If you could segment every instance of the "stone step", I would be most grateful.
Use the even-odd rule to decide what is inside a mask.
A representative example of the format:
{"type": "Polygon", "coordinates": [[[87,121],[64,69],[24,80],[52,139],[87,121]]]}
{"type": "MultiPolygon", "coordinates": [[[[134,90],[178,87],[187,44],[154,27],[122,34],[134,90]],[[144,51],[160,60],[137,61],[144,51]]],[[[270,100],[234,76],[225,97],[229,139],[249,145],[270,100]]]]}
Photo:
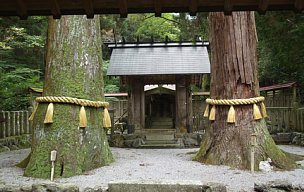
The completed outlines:
{"type": "Polygon", "coordinates": [[[176,129],[169,128],[168,130],[168,128],[164,129],[162,128],[154,129],[148,128],[150,129],[145,129],[141,130],[141,133],[144,134],[158,134],[162,135],[167,134],[174,134],[176,133],[176,129]]]}
{"type": "Polygon", "coordinates": [[[151,129],[171,129],[169,128],[173,129],[173,125],[151,125],[151,129]]]}
{"type": "Polygon", "coordinates": [[[158,144],[143,144],[138,147],[141,148],[182,148],[184,147],[177,143],[172,144],[160,143],[158,144]]]}
{"type": "Polygon", "coordinates": [[[168,117],[155,117],[151,118],[152,123],[154,121],[170,122],[174,121],[173,120],[172,118],[168,117]]]}
{"type": "Polygon", "coordinates": [[[177,140],[173,139],[175,140],[147,140],[146,139],[145,144],[151,145],[156,144],[176,144],[177,142],[177,140]]]}
{"type": "Polygon", "coordinates": [[[207,183],[203,184],[201,181],[187,180],[178,181],[172,180],[162,180],[156,181],[152,180],[138,180],[140,181],[132,180],[126,180],[122,181],[113,181],[109,182],[109,185],[108,192],[138,192],[136,191],[145,192],[175,192],[179,191],[180,192],[201,192],[214,191],[212,192],[218,191],[225,192],[227,191],[226,187],[222,184],[216,183],[207,183]]]}
{"type": "Polygon", "coordinates": [[[150,120],[150,124],[149,127],[152,128],[161,128],[166,129],[173,128],[173,123],[174,125],[172,118],[153,118],[150,120]]]}
{"type": "Polygon", "coordinates": [[[146,140],[138,147],[141,148],[184,148],[184,144],[182,139],[163,140],[159,140],[159,139],[157,140],[146,140]]]}
{"type": "Polygon", "coordinates": [[[151,124],[151,126],[158,125],[158,126],[165,125],[169,125],[173,126],[173,122],[163,121],[153,121],[151,124]]]}
{"type": "Polygon", "coordinates": [[[150,134],[152,133],[144,135],[146,136],[146,137],[147,142],[149,140],[174,140],[175,138],[174,134],[150,134]]]}

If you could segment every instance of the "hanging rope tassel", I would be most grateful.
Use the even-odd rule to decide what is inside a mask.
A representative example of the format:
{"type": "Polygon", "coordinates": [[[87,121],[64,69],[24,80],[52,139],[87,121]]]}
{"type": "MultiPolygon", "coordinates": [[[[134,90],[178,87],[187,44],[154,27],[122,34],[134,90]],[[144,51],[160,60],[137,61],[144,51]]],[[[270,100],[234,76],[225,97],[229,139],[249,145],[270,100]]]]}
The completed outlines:
{"type": "Polygon", "coordinates": [[[227,122],[230,123],[235,123],[235,110],[233,106],[231,104],[229,111],[228,110],[227,122]]]}
{"type": "Polygon", "coordinates": [[[33,121],[35,115],[38,108],[39,103],[38,102],[34,109],[28,120],[31,121],[33,121]]]}
{"type": "Polygon", "coordinates": [[[46,124],[51,123],[53,123],[53,117],[54,107],[53,103],[49,103],[45,117],[44,123],[46,124]]]}
{"type": "Polygon", "coordinates": [[[208,117],[209,115],[209,104],[207,104],[205,111],[203,115],[203,117],[208,117]]]}
{"type": "Polygon", "coordinates": [[[215,105],[213,105],[210,111],[209,120],[214,121],[215,119],[215,105]]]}
{"type": "Polygon", "coordinates": [[[87,121],[86,112],[84,106],[82,106],[80,110],[79,117],[79,127],[82,128],[86,128],[87,126],[87,121]]]}
{"type": "Polygon", "coordinates": [[[105,106],[104,110],[103,125],[103,127],[108,128],[112,127],[111,126],[111,120],[110,115],[107,108],[105,106]]]}
{"type": "Polygon", "coordinates": [[[258,120],[262,118],[262,116],[260,110],[256,104],[253,104],[253,115],[255,120],[258,120]]]}
{"type": "Polygon", "coordinates": [[[268,117],[266,107],[264,103],[262,102],[261,101],[261,105],[262,113],[264,118],[268,117]]]}

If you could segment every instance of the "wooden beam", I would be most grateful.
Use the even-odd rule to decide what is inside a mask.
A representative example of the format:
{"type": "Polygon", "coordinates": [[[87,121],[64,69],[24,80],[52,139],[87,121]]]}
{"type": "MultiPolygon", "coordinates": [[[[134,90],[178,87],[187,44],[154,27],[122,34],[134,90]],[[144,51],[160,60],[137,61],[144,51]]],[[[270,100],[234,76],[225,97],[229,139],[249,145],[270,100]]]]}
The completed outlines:
{"type": "Polygon", "coordinates": [[[51,12],[53,16],[54,19],[60,19],[61,15],[60,7],[58,1],[59,0],[54,0],[50,1],[51,3],[51,12]]]}
{"type": "Polygon", "coordinates": [[[120,17],[122,18],[126,18],[128,14],[127,5],[127,1],[125,0],[119,0],[120,17]]]}
{"type": "Polygon", "coordinates": [[[62,15],[72,15],[87,14],[88,16],[92,16],[92,12],[95,14],[120,14],[125,17],[129,13],[148,13],[155,12],[157,17],[162,13],[167,12],[189,12],[193,15],[197,12],[217,12],[219,11],[229,13],[232,11],[273,11],[286,10],[303,11],[303,0],[239,0],[169,0],[88,0],[87,2],[84,0],[41,0],[37,4],[38,0],[13,0],[13,4],[8,0],[2,0],[1,3],[0,16],[23,16],[21,17],[36,15],[52,15],[56,18],[58,18],[62,15]]]}
{"type": "Polygon", "coordinates": [[[232,14],[233,6],[233,0],[224,0],[224,11],[225,15],[231,15],[232,14]]]}
{"type": "Polygon", "coordinates": [[[87,16],[87,18],[94,18],[94,11],[93,4],[92,0],[82,0],[82,2],[85,12],[87,16]]]}
{"type": "Polygon", "coordinates": [[[154,5],[155,13],[155,17],[161,17],[162,11],[162,5],[161,0],[154,0],[154,5]]]}
{"type": "Polygon", "coordinates": [[[22,19],[27,19],[28,15],[27,12],[27,8],[25,3],[24,0],[17,0],[17,12],[18,16],[22,19]]]}
{"type": "Polygon", "coordinates": [[[268,7],[269,1],[270,0],[259,0],[258,8],[258,12],[261,14],[265,14],[268,7]]]}
{"type": "Polygon", "coordinates": [[[303,0],[295,0],[294,7],[295,5],[295,11],[298,12],[302,12],[304,9],[304,4],[303,0]]]}
{"type": "Polygon", "coordinates": [[[190,0],[189,5],[190,16],[196,16],[198,8],[198,0],[190,0]]]}

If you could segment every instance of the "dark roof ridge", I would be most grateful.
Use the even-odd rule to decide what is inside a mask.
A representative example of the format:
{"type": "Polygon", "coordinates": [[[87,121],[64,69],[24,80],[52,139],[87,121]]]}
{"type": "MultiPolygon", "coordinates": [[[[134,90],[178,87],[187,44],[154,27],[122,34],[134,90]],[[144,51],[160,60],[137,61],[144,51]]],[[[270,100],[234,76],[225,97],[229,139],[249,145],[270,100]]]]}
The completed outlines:
{"type": "Polygon", "coordinates": [[[147,42],[135,43],[137,42],[131,43],[103,43],[107,45],[108,45],[109,48],[115,48],[113,49],[120,48],[134,48],[159,47],[193,47],[200,46],[198,47],[205,46],[209,46],[209,42],[207,41],[200,41],[192,42],[188,41],[190,42],[147,42]]]}

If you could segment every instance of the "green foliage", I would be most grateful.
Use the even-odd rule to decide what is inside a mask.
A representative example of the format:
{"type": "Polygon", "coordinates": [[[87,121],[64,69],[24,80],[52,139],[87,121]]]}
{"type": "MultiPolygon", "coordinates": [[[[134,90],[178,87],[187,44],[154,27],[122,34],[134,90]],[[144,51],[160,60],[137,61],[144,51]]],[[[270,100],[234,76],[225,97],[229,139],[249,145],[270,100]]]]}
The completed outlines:
{"type": "Polygon", "coordinates": [[[16,110],[25,109],[29,106],[28,91],[28,87],[33,86],[42,86],[41,78],[42,74],[40,71],[43,67],[44,44],[45,44],[47,25],[47,21],[46,17],[30,17],[28,20],[24,21],[16,17],[0,17],[0,91],[0,110],[16,110]]]}
{"type": "MultiPolygon", "coordinates": [[[[257,25],[257,29],[259,40],[258,45],[260,80],[260,85],[268,85],[292,81],[296,81],[303,90],[304,86],[304,25],[304,16],[300,14],[296,14],[292,12],[269,12],[265,15],[256,15],[257,25]]],[[[304,93],[302,92],[300,98],[304,98],[304,93]]]]}
{"type": "Polygon", "coordinates": [[[31,86],[40,86],[41,88],[42,84],[40,80],[39,82],[40,74],[39,70],[35,70],[27,68],[17,68],[12,70],[8,72],[5,71],[3,67],[0,67],[0,101],[1,99],[0,108],[2,110],[17,110],[26,109],[28,106],[28,100],[29,102],[28,93],[28,87],[31,86]]]}
{"type": "Polygon", "coordinates": [[[116,93],[120,91],[120,81],[118,77],[109,77],[106,75],[109,64],[109,61],[104,61],[103,64],[103,74],[105,89],[104,87],[104,92],[107,93],[116,93]]]}
{"type": "Polygon", "coordinates": [[[203,40],[208,40],[208,26],[207,13],[198,13],[197,16],[193,17],[185,13],[180,13],[173,16],[176,21],[176,25],[180,30],[179,39],[181,39],[187,41],[191,41],[198,40],[194,38],[200,37],[203,40]]]}
{"type": "Polygon", "coordinates": [[[128,18],[119,18],[119,16],[102,16],[101,23],[101,28],[102,26],[105,41],[110,40],[114,39],[113,30],[118,41],[125,37],[126,41],[133,42],[137,40],[138,36],[141,42],[146,41],[151,41],[151,37],[153,36],[154,41],[164,41],[167,35],[171,41],[177,41],[181,39],[188,41],[192,41],[195,36],[199,36],[203,39],[207,39],[208,35],[207,34],[208,29],[207,26],[207,19],[206,14],[199,14],[195,17],[191,17],[187,14],[182,13],[178,14],[166,13],[159,17],[155,17],[154,14],[132,14],[128,15],[128,18]]]}
{"type": "MultiPolygon", "coordinates": [[[[145,40],[148,41],[153,37],[155,41],[164,41],[165,37],[167,36],[170,40],[177,41],[179,36],[180,31],[178,27],[174,25],[176,23],[173,19],[173,15],[171,14],[165,13],[167,14],[162,14],[162,17],[154,17],[154,14],[146,14],[140,17],[142,18],[142,19],[135,34],[137,36],[141,39],[145,41],[145,40]]],[[[131,16],[130,19],[132,19],[131,16]]]]}

